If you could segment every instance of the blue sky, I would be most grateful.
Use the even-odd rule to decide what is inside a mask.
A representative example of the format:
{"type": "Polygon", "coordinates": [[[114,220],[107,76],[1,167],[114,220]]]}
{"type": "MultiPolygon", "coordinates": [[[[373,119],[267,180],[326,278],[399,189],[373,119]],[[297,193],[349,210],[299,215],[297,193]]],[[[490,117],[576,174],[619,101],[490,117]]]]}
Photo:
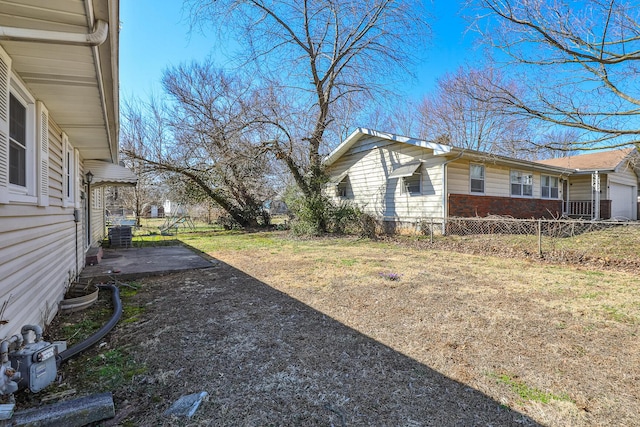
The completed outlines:
{"type": "MultiPolygon", "coordinates": [[[[212,42],[204,35],[197,32],[189,33],[188,24],[182,12],[182,0],[121,0],[120,65],[121,102],[135,98],[147,100],[153,95],[160,95],[162,91],[160,80],[164,69],[187,62],[203,60],[215,52],[212,42]]],[[[454,71],[467,60],[474,56],[470,35],[464,36],[465,22],[457,16],[458,10],[458,1],[436,0],[432,6],[435,20],[431,22],[433,30],[433,37],[429,46],[416,48],[425,59],[416,72],[418,81],[403,88],[412,98],[419,99],[433,88],[436,79],[448,72],[454,71]]]]}

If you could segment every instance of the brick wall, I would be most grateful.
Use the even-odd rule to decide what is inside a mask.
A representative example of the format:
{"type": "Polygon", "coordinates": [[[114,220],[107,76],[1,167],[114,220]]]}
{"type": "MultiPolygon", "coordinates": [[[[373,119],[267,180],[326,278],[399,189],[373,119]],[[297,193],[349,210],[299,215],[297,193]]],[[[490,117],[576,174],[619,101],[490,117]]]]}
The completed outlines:
{"type": "Polygon", "coordinates": [[[449,216],[458,217],[485,217],[489,215],[500,215],[509,216],[526,219],[535,218],[557,218],[561,216],[562,210],[562,202],[558,200],[537,199],[482,196],[458,194],[449,194],[448,199],[449,216]]]}
{"type": "MultiPolygon", "coordinates": [[[[536,218],[544,218],[549,219],[561,217],[562,207],[562,202],[558,200],[482,196],[458,194],[449,194],[449,216],[456,217],[485,217],[489,215],[502,215],[525,219],[536,218]]],[[[611,200],[600,200],[600,219],[611,219],[611,200]]]]}

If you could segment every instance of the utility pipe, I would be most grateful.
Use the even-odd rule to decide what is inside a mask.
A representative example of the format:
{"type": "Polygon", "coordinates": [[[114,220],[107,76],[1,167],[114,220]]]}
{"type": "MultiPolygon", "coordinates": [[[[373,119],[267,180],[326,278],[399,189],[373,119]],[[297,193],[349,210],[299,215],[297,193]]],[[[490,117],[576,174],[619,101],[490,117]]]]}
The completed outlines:
{"type": "Polygon", "coordinates": [[[0,364],[5,364],[9,362],[8,355],[10,345],[16,342],[18,343],[18,347],[22,346],[23,341],[23,337],[18,335],[14,335],[8,339],[4,340],[0,343],[0,364]]]}
{"type": "Polygon", "coordinates": [[[21,329],[21,333],[23,340],[29,343],[28,336],[29,331],[33,331],[35,335],[35,341],[33,342],[40,342],[42,339],[43,330],[41,329],[43,328],[38,325],[24,325],[21,329]]]}
{"type": "Polygon", "coordinates": [[[109,321],[98,331],[83,341],[62,352],[56,356],[56,363],[58,367],[64,362],[73,357],[97,343],[100,340],[117,324],[122,314],[123,309],[121,300],[120,300],[118,287],[112,284],[105,285],[96,285],[101,289],[110,289],[112,293],[113,314],[109,321]]]}
{"type": "Polygon", "coordinates": [[[25,41],[67,45],[90,46],[98,46],[102,44],[106,41],[108,34],[108,22],[101,20],[96,20],[93,32],[89,33],[75,33],[55,31],[29,29],[23,28],[0,26],[0,40],[25,41]]]}

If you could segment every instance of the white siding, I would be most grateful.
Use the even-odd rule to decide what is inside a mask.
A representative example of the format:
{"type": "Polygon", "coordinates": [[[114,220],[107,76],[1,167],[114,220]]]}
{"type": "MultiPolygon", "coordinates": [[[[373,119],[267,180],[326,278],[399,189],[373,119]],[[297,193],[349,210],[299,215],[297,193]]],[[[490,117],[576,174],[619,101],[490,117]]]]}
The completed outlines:
{"type": "MultiPolygon", "coordinates": [[[[402,221],[410,221],[426,217],[443,216],[442,171],[443,158],[434,156],[430,150],[406,144],[387,141],[372,137],[364,139],[355,145],[332,166],[328,172],[330,176],[337,177],[347,171],[350,188],[347,193],[347,199],[355,203],[367,212],[379,217],[392,218],[402,221]],[[421,195],[409,195],[402,190],[402,178],[387,179],[390,173],[399,166],[417,160],[422,160],[420,170],[422,174],[421,195]]],[[[332,186],[327,190],[331,196],[337,196],[332,186]]]]}
{"type": "Polygon", "coordinates": [[[42,163],[48,163],[48,206],[38,206],[34,204],[0,204],[0,306],[9,301],[1,319],[10,322],[0,326],[0,339],[18,333],[24,324],[38,324],[43,326],[51,320],[57,311],[58,303],[62,297],[68,284],[84,266],[85,253],[83,245],[82,223],[74,223],[73,207],[62,208],[62,157],[61,134],[58,126],[49,119],[48,130],[48,161],[42,163]]]}

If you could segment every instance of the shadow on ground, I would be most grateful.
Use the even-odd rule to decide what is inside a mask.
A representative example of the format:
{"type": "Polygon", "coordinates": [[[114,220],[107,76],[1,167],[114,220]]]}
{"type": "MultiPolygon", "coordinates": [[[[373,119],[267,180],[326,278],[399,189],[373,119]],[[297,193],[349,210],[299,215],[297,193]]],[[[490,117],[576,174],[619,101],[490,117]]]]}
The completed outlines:
{"type": "Polygon", "coordinates": [[[133,425],[294,426],[482,426],[537,425],[535,421],[506,407],[480,392],[444,376],[424,365],[346,326],[277,290],[224,263],[215,262],[213,267],[140,280],[140,291],[127,303],[144,307],[138,321],[121,324],[113,333],[111,346],[126,346],[138,363],[145,363],[147,370],[124,387],[114,390],[118,422],[133,425]],[[181,395],[207,391],[210,397],[189,421],[164,417],[163,412],[181,395]]]}

